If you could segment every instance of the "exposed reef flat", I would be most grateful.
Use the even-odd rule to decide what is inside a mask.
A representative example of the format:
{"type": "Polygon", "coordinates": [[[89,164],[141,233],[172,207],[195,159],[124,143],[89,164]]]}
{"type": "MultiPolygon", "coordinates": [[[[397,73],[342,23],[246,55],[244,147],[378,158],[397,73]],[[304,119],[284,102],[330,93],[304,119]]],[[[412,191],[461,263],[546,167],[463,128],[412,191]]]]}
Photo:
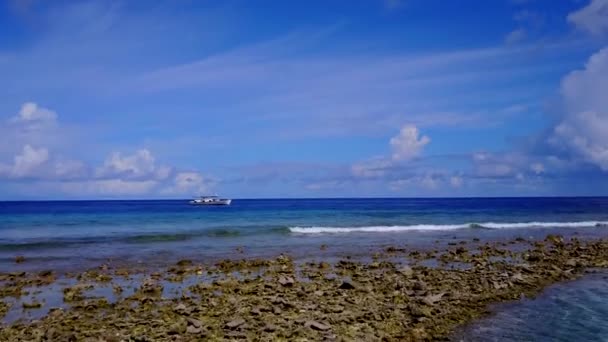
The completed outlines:
{"type": "Polygon", "coordinates": [[[391,340],[398,341],[447,340],[457,327],[488,313],[488,305],[535,295],[548,285],[580,276],[586,269],[608,267],[608,241],[600,240],[581,241],[574,237],[569,239],[551,235],[543,241],[512,240],[508,242],[482,243],[478,241],[460,241],[438,249],[416,250],[401,246],[390,246],[372,255],[364,261],[345,258],[334,263],[320,262],[295,263],[287,254],[271,259],[226,260],[211,265],[183,260],[164,269],[115,268],[107,265],[78,274],[57,274],[51,270],[37,273],[16,272],[0,274],[0,317],[3,321],[0,336],[1,341],[115,341],[278,340],[391,340]]]}

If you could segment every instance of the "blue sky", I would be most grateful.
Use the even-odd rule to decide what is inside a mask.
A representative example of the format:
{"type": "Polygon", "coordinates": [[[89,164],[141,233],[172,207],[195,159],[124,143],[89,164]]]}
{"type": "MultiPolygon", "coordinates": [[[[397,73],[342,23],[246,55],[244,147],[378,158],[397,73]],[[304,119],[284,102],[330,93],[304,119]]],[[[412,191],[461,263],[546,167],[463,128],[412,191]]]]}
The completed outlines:
{"type": "Polygon", "coordinates": [[[202,193],[218,193],[233,197],[498,196],[608,195],[608,4],[608,0],[500,0],[484,1],[394,0],[380,1],[165,1],[63,1],[11,0],[0,6],[0,199],[183,198],[202,193]]]}

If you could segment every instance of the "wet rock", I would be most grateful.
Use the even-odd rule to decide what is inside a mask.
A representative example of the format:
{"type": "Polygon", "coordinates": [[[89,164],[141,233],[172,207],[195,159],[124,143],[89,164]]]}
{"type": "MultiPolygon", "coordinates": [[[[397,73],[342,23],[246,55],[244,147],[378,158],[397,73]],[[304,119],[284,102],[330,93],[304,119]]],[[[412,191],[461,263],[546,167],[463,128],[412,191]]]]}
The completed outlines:
{"type": "Polygon", "coordinates": [[[176,265],[180,267],[192,266],[193,264],[192,260],[186,259],[182,259],[177,262],[176,265]]]}
{"type": "Polygon", "coordinates": [[[144,279],[140,288],[140,292],[147,294],[158,294],[162,293],[163,289],[163,286],[158,283],[158,281],[151,277],[147,277],[149,278],[144,279]]]}
{"type": "Polygon", "coordinates": [[[119,295],[117,294],[121,294],[123,292],[123,288],[119,285],[118,284],[114,284],[113,287],[113,293],[119,295]]]}
{"type": "Polygon", "coordinates": [[[27,302],[22,302],[22,307],[25,309],[37,309],[42,307],[42,303],[35,301],[29,303],[27,302]]]}
{"type": "Polygon", "coordinates": [[[332,328],[331,327],[331,326],[327,324],[325,324],[315,321],[308,321],[305,323],[305,327],[320,331],[326,331],[332,328]]]}
{"type": "Polygon", "coordinates": [[[339,289],[348,290],[352,290],[356,288],[355,284],[352,281],[344,280],[339,287],[339,289]]]}
{"type": "Polygon", "coordinates": [[[15,259],[15,263],[22,263],[26,261],[24,260],[26,260],[24,256],[16,256],[15,259]]]}
{"type": "Polygon", "coordinates": [[[550,234],[546,237],[545,241],[550,242],[555,245],[557,246],[559,245],[563,245],[564,241],[562,236],[560,235],[556,235],[550,234]]]}

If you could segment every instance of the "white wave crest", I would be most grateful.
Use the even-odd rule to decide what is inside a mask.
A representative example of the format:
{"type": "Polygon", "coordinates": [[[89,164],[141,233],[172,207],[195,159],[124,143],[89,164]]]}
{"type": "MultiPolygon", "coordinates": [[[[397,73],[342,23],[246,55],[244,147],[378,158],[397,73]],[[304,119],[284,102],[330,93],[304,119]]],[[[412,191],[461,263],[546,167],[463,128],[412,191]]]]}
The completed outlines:
{"type": "Polygon", "coordinates": [[[582,221],[580,222],[533,222],[511,223],[497,223],[493,222],[483,223],[451,224],[438,225],[426,224],[398,226],[377,226],[345,227],[316,226],[304,227],[289,227],[291,233],[306,234],[337,233],[366,232],[392,232],[415,231],[432,231],[451,230],[471,228],[501,229],[518,228],[576,228],[593,227],[608,226],[608,221],[582,221]]]}

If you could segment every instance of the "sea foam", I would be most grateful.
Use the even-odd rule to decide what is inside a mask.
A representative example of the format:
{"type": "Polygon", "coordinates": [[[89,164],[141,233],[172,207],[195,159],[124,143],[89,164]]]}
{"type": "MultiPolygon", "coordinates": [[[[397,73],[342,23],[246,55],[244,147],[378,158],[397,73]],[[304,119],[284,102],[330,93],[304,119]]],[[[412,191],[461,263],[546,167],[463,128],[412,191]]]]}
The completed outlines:
{"type": "Polygon", "coordinates": [[[440,224],[436,225],[432,224],[405,225],[383,226],[340,227],[323,226],[297,227],[289,227],[291,233],[306,234],[336,233],[369,232],[367,233],[381,232],[427,231],[467,229],[502,229],[525,228],[575,228],[598,227],[608,226],[608,221],[581,221],[579,222],[531,222],[509,223],[498,223],[494,222],[480,223],[454,224],[440,224]]]}

